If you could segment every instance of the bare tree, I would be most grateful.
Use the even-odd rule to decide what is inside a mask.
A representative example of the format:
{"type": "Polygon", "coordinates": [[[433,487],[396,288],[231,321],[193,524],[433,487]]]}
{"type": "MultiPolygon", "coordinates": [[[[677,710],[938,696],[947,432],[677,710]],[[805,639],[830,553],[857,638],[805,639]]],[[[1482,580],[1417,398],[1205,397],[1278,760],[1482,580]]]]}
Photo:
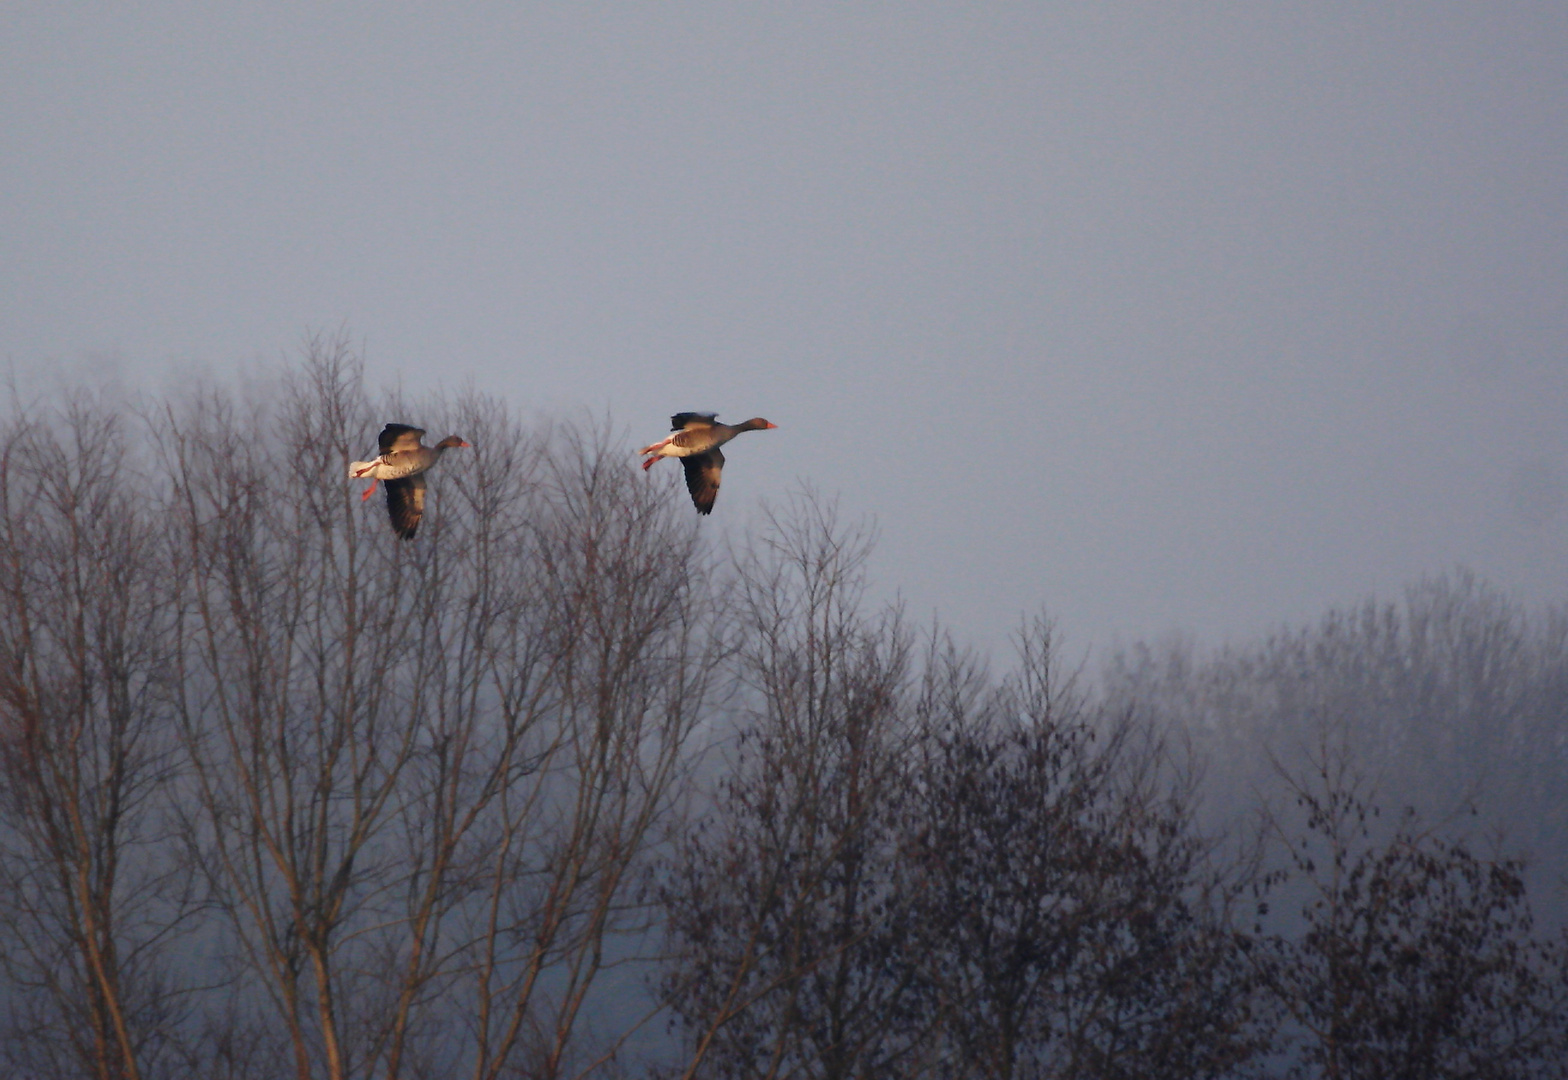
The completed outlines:
{"type": "Polygon", "coordinates": [[[18,1075],[135,1078],[155,1074],[170,1057],[186,1003],[167,963],[171,939],[192,908],[165,834],[174,747],[168,733],[175,614],[158,534],[142,510],[150,482],[128,445],[123,416],[111,404],[80,395],[31,419],[13,418],[0,440],[0,726],[0,959],[7,980],[8,1029],[0,1055],[18,1075]]]}
{"type": "Polygon", "coordinates": [[[1568,959],[1562,942],[1535,937],[1519,861],[1477,857],[1463,841],[1443,837],[1408,811],[1387,826],[1344,754],[1320,753],[1309,778],[1291,778],[1298,815],[1271,817],[1270,828],[1289,860],[1284,879],[1297,886],[1299,926],[1288,924],[1260,940],[1254,956],[1265,987],[1292,1021],[1280,1048],[1289,1048],[1289,1076],[1344,1078],[1486,1078],[1563,1076],[1568,1055],[1568,959]]]}
{"type": "Polygon", "coordinates": [[[743,556],[737,590],[737,671],[749,704],[711,815],[684,840],[660,888],[675,960],[664,983],[687,1054],[684,1076],[811,1076],[839,1078],[904,1073],[920,1040],[905,1006],[910,981],[884,966],[900,924],[894,832],[902,777],[900,707],[908,692],[910,640],[895,612],[867,612],[863,598],[870,534],[839,525],[833,505],[804,495],[770,521],[770,530],[743,556]]]}
{"type": "Polygon", "coordinates": [[[1158,745],[1139,742],[1130,725],[1102,725],[1055,663],[1048,626],[1037,623],[1020,638],[1020,671],[1001,682],[938,633],[918,666],[897,616],[869,616],[861,605],[867,536],[839,527],[829,506],[804,497],[763,538],[740,574],[740,660],[757,712],[742,719],[738,743],[709,813],[686,838],[661,885],[673,955],[664,985],[685,1047],[684,1076],[1219,1076],[1256,1052],[1263,1034],[1248,1023],[1248,977],[1227,912],[1240,887],[1206,866],[1206,847],[1190,829],[1187,788],[1163,771],[1158,745]]]}
{"type": "Polygon", "coordinates": [[[527,632],[508,637],[503,717],[527,776],[500,793],[491,822],[482,875],[484,902],[472,908],[476,928],[463,1000],[470,1001],[478,1077],[499,1077],[520,1063],[528,1076],[551,1077],[590,1070],[614,1053],[614,1038],[594,1049],[572,1043],[602,972],[625,961],[647,929],[647,914],[636,895],[640,869],[662,830],[687,765],[686,740],[698,720],[713,666],[715,614],[701,569],[704,558],[689,523],[672,515],[667,493],[651,488],[627,470],[622,457],[570,430],[559,435],[542,457],[524,534],[532,577],[520,610],[527,632]]]}
{"type": "Polygon", "coordinates": [[[913,783],[920,796],[910,824],[917,934],[906,946],[939,1027],[936,1074],[969,1077],[1184,1077],[1225,1075],[1256,1053],[1266,1035],[1251,1024],[1243,942],[1229,920],[1241,884],[1207,863],[1208,846],[1190,825],[1190,783],[1171,770],[1160,745],[1127,721],[1106,723],[1057,669],[1049,624],[1036,620],[1020,637],[1020,667],[969,709],[949,709],[922,741],[913,783]]]}
{"type": "Polygon", "coordinates": [[[257,1043],[287,1055],[296,1076],[566,1075],[608,1064],[620,1034],[581,1023],[601,976],[644,928],[634,872],[653,843],[685,765],[684,742],[701,709],[713,623],[695,533],[663,492],[642,483],[604,431],[563,427],[532,437],[496,402],[476,397],[425,405],[426,422],[458,425],[473,444],[432,479],[425,525],[416,543],[395,544],[375,508],[362,506],[344,482],[344,465],[377,430],[344,341],[324,339],[274,407],[239,411],[219,395],[169,413],[165,441],[174,494],[168,514],[178,532],[177,589],[185,648],[177,659],[178,710],[196,801],[185,830],[236,948],[233,960],[257,1043]],[[282,444],[291,454],[235,454],[233,447],[282,444]]]}

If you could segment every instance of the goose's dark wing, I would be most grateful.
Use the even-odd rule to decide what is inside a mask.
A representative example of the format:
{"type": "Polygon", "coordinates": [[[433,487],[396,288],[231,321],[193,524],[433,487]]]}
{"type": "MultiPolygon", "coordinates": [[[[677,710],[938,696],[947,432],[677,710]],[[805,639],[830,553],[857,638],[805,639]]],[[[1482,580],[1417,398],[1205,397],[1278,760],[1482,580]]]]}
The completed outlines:
{"type": "Polygon", "coordinates": [[[409,477],[384,481],[388,510],[393,530],[401,539],[408,540],[414,538],[424,512],[426,486],[423,475],[416,475],[409,477]]]}
{"type": "Polygon", "coordinates": [[[682,412],[671,416],[672,430],[677,431],[691,428],[712,426],[716,420],[716,413],[682,412]]]}
{"type": "Polygon", "coordinates": [[[379,437],[379,449],[381,454],[418,449],[421,445],[421,439],[425,433],[424,429],[401,424],[389,423],[384,428],[379,437]]]}
{"type": "Polygon", "coordinates": [[[711,513],[721,481],[721,471],[725,460],[721,451],[716,448],[707,452],[681,458],[687,487],[697,511],[704,515],[711,513]]]}

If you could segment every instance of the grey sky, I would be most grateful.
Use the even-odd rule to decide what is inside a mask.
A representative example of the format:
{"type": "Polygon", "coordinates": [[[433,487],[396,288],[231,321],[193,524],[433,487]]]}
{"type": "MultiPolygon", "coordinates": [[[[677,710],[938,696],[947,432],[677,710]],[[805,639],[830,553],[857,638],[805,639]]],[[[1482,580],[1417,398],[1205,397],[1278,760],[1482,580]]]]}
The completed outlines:
{"type": "Polygon", "coordinates": [[[22,373],[64,363],[157,387],[193,364],[224,372],[292,350],[306,329],[345,325],[367,344],[372,375],[409,389],[476,381],[529,410],[608,410],[633,449],[659,433],[672,410],[711,407],[733,421],[761,412],[781,428],[737,443],[712,528],[738,532],[803,476],[881,522],[879,579],[986,645],[1043,602],[1078,646],[1188,626],[1211,640],[1248,634],[1464,562],[1527,601],[1568,593],[1568,4],[920,4],[414,5],[9,4],[0,20],[0,352],[22,373]]]}

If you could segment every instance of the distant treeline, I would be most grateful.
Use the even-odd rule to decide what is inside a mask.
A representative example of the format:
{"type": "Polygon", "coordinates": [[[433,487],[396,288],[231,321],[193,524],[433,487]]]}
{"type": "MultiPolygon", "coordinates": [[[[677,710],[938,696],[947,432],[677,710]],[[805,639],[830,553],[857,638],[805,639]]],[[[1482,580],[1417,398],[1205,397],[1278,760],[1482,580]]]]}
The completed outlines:
{"type": "Polygon", "coordinates": [[[630,449],[593,424],[531,428],[493,397],[372,401],[345,341],[323,337],[276,387],[242,400],[216,389],[161,401],[115,402],[86,390],[12,402],[0,444],[0,1072],[22,1078],[803,1078],[1524,1077],[1568,1075],[1568,945],[1556,917],[1535,921],[1532,898],[1559,912],[1568,769],[1568,613],[1524,611],[1463,573],[1415,586],[1401,605],[1368,604],[1256,644],[1205,655],[1183,644],[1127,649],[1096,676],[1064,665],[1045,619],[1023,620],[1011,659],[985,658],[867,598],[871,533],[810,492],[770,509],[760,531],[728,549],[708,542],[682,491],[636,471],[630,449]],[[345,476],[389,419],[465,436],[473,448],[442,463],[417,540],[401,543],[345,476]]]}

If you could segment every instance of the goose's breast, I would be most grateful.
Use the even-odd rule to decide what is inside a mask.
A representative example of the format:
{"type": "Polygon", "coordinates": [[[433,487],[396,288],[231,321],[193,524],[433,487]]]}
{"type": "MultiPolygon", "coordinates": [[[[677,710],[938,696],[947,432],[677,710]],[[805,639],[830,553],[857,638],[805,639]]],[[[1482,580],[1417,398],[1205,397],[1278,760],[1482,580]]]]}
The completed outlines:
{"type": "Polygon", "coordinates": [[[434,460],[434,456],[426,450],[415,451],[395,452],[383,456],[376,473],[377,479],[386,480],[403,478],[417,474],[426,470],[434,460]]]}

